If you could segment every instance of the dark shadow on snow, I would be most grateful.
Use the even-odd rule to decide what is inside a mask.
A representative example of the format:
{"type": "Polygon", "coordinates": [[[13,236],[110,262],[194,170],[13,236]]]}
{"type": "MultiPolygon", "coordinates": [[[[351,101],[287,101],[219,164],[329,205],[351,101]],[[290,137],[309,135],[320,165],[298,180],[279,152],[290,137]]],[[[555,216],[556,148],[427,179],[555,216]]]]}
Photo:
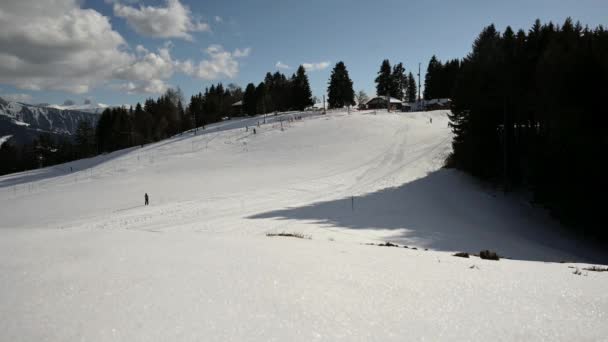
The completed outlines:
{"type": "Polygon", "coordinates": [[[0,188],[4,188],[27,183],[45,180],[66,175],[88,170],[99,165],[120,157],[140,148],[139,146],[135,147],[132,147],[89,158],[81,159],[65,163],[34,170],[31,170],[0,176],[0,188]]]}
{"type": "Polygon", "coordinates": [[[604,263],[608,261],[608,254],[599,246],[575,236],[548,217],[544,210],[532,207],[522,200],[483,188],[468,176],[454,170],[443,169],[422,178],[395,188],[389,188],[354,198],[354,211],[351,206],[351,197],[257,214],[248,218],[254,219],[305,220],[325,226],[358,229],[394,230],[394,234],[386,240],[407,245],[412,244],[440,251],[460,251],[475,253],[485,249],[494,250],[503,256],[515,259],[552,262],[569,261],[604,263]]]}

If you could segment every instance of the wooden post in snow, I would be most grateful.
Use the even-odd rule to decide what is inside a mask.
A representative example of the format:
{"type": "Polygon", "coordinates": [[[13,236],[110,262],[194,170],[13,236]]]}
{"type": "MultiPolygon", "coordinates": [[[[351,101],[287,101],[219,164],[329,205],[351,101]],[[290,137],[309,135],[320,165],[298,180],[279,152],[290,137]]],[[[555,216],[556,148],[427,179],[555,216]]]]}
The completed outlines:
{"type": "Polygon", "coordinates": [[[323,95],[323,114],[326,114],[326,110],[325,99],[325,95],[323,95]]]}

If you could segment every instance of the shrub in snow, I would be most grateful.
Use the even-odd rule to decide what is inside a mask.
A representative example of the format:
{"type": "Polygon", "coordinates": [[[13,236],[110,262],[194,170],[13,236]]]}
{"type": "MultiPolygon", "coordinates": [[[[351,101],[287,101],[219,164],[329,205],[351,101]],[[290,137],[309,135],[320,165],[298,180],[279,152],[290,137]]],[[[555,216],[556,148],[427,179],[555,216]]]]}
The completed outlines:
{"type": "Polygon", "coordinates": [[[276,236],[285,237],[293,237],[303,239],[311,239],[311,237],[309,236],[307,236],[301,233],[290,233],[282,232],[280,233],[267,233],[266,236],[269,237],[278,237],[276,236]]]}
{"type": "Polygon", "coordinates": [[[460,253],[456,253],[452,256],[467,258],[469,258],[469,254],[465,252],[458,252],[460,253]]]}
{"type": "Polygon", "coordinates": [[[479,253],[480,258],[490,260],[498,260],[500,259],[496,252],[491,251],[487,250],[484,250],[479,253]]]}

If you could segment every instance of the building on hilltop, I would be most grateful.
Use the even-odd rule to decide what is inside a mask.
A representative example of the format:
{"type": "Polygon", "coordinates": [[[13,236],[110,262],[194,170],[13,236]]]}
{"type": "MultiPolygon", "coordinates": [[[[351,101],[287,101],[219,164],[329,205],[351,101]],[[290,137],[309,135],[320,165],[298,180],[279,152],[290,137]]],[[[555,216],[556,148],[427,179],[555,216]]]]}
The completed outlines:
{"type": "MultiPolygon", "coordinates": [[[[365,104],[366,109],[387,109],[387,96],[378,96],[368,100],[365,104]]],[[[400,100],[389,96],[390,105],[390,109],[396,111],[402,111],[404,103],[400,100]]]]}

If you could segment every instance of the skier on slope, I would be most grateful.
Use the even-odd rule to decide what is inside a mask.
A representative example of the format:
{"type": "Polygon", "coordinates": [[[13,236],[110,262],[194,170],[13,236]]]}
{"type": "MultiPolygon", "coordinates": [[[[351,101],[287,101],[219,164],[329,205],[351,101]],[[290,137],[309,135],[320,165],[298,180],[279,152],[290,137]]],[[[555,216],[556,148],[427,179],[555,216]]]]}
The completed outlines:
{"type": "Polygon", "coordinates": [[[145,193],[145,204],[146,206],[149,205],[149,197],[147,193],[145,193]]]}

